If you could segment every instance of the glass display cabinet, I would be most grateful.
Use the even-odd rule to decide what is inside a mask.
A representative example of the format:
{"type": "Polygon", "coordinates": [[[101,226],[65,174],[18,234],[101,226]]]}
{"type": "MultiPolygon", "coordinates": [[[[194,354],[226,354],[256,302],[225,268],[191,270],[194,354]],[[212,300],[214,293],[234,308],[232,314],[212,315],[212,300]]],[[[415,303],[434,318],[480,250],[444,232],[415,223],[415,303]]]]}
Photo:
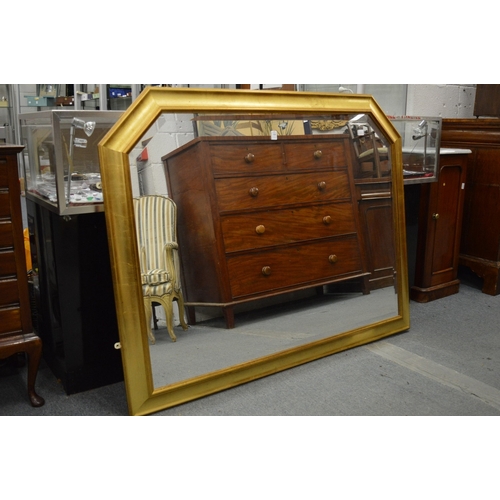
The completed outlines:
{"type": "Polygon", "coordinates": [[[391,121],[402,138],[403,144],[403,166],[404,184],[435,182],[438,176],[438,171],[442,123],[442,119],[438,117],[390,117],[391,121]]]}
{"type": "Polygon", "coordinates": [[[60,215],[82,214],[103,211],[103,200],[101,179],[97,145],[121,115],[121,111],[104,111],[64,110],[55,109],[41,112],[20,114],[22,140],[25,146],[24,161],[26,188],[26,197],[60,215]]]}
{"type": "Polygon", "coordinates": [[[122,380],[123,376],[120,354],[113,346],[118,340],[117,323],[113,293],[102,190],[98,144],[121,115],[118,111],[100,111],[53,109],[19,115],[22,134],[27,216],[34,280],[33,301],[37,314],[35,320],[36,330],[42,340],[44,360],[59,380],[68,395],[122,380]]]}

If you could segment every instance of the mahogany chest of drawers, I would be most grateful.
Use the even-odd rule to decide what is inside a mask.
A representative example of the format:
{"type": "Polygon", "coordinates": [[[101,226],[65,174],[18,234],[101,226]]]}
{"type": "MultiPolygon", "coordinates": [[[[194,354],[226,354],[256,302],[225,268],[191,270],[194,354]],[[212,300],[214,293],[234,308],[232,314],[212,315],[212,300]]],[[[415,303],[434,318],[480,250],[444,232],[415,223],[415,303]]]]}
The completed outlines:
{"type": "Polygon", "coordinates": [[[28,395],[33,406],[40,406],[44,404],[44,399],[36,394],[34,386],[39,364],[41,357],[41,339],[34,333],[32,325],[22,221],[20,191],[17,155],[22,150],[24,146],[0,145],[0,360],[21,353],[28,353],[28,395]]]}
{"type": "Polygon", "coordinates": [[[222,306],[228,329],[234,327],[233,306],[239,303],[354,278],[361,278],[363,293],[369,293],[368,277],[355,197],[350,148],[347,134],[327,138],[308,136],[280,137],[276,140],[250,137],[199,137],[162,158],[166,174],[169,195],[178,206],[178,236],[183,278],[183,290],[190,320],[194,324],[194,306],[222,306]]]}

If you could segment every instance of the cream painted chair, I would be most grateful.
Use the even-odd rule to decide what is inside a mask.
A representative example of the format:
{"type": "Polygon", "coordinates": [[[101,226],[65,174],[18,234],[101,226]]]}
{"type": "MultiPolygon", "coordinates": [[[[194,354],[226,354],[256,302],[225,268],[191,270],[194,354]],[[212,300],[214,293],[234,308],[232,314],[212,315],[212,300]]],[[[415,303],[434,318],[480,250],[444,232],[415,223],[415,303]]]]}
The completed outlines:
{"type": "Polygon", "coordinates": [[[185,320],[184,303],[181,289],[176,224],[177,209],[175,204],[168,196],[156,195],[138,197],[133,200],[140,260],[142,286],[148,330],[148,336],[153,345],[156,340],[151,330],[152,308],[154,304],[160,304],[164,308],[166,315],[167,329],[172,341],[176,341],[176,336],[173,330],[173,302],[177,300],[180,322],[183,329],[187,330],[188,326],[185,320]]]}

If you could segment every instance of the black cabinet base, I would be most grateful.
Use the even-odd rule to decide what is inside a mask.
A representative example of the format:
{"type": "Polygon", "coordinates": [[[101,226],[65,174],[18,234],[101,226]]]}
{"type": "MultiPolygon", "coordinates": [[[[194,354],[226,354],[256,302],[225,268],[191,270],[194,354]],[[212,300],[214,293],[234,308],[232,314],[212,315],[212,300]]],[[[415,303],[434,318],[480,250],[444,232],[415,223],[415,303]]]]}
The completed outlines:
{"type": "Polygon", "coordinates": [[[35,276],[33,282],[34,326],[43,342],[43,358],[62,384],[66,393],[71,394],[103,386],[123,380],[123,371],[120,351],[114,347],[119,340],[104,212],[92,213],[63,217],[27,199],[28,221],[33,265],[35,276]]]}

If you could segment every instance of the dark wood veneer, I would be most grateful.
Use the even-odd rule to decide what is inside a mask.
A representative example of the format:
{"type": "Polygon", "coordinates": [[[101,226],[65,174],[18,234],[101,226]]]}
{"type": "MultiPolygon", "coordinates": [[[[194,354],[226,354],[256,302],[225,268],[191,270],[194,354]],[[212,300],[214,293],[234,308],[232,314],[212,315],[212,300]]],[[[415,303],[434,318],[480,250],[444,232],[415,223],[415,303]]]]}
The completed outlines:
{"type": "Polygon", "coordinates": [[[460,247],[460,264],[465,265],[483,279],[483,292],[490,295],[500,294],[500,119],[444,119],[441,140],[442,147],[469,148],[472,152],[467,161],[467,175],[460,247]]]}
{"type": "Polygon", "coordinates": [[[26,353],[28,357],[28,377],[27,384],[29,398],[32,406],[38,407],[44,405],[44,399],[35,392],[35,383],[42,350],[42,344],[40,339],[33,330],[30,305],[22,222],[20,192],[17,155],[24,148],[21,146],[0,145],[0,360],[21,353],[26,353]]]}

